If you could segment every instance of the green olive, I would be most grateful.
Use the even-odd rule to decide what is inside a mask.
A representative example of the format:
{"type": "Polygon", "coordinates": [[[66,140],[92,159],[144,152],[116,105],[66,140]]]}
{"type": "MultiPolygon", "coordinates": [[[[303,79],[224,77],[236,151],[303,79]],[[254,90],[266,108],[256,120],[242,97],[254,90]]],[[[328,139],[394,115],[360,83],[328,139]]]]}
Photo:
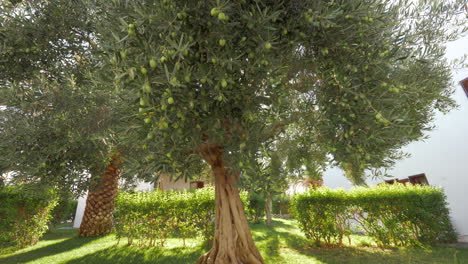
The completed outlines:
{"type": "Polygon", "coordinates": [[[155,67],[156,69],[157,64],[155,59],[153,58],[152,58],[149,63],[150,67],[154,69],[155,67]]]}
{"type": "Polygon", "coordinates": [[[226,40],[222,39],[219,40],[219,45],[222,46],[222,47],[226,45],[226,40]]]}
{"type": "Polygon", "coordinates": [[[149,93],[151,92],[151,85],[150,87],[149,83],[145,83],[143,86],[143,88],[144,92],[149,93]]]}
{"type": "Polygon", "coordinates": [[[221,11],[218,15],[218,19],[221,21],[223,21],[227,19],[225,14],[222,12],[221,11]]]}
{"type": "Polygon", "coordinates": [[[221,82],[221,85],[223,88],[227,87],[227,81],[223,79],[221,82]]]}
{"type": "Polygon", "coordinates": [[[212,8],[210,12],[211,16],[217,16],[219,14],[219,10],[216,8],[212,8]]]}

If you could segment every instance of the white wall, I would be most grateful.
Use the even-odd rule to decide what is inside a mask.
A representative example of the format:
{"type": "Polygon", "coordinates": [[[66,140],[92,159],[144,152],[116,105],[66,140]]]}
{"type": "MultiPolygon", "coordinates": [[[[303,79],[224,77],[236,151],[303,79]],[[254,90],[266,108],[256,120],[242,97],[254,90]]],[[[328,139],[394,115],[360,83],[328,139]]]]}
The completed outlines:
{"type": "MultiPolygon", "coordinates": [[[[405,178],[414,174],[425,173],[430,185],[443,187],[447,196],[452,219],[455,227],[460,236],[459,241],[468,242],[468,98],[458,82],[468,76],[468,69],[461,70],[453,72],[454,85],[456,89],[453,97],[460,106],[446,115],[438,113],[435,120],[436,129],[427,134],[431,137],[423,142],[413,142],[402,150],[411,154],[411,157],[398,162],[393,170],[387,172],[398,178],[405,178]]],[[[324,185],[334,188],[341,187],[348,189],[352,186],[346,179],[340,169],[332,168],[324,174],[324,185]]],[[[447,58],[452,59],[468,53],[468,36],[447,45],[447,58]]],[[[381,182],[382,180],[371,180],[367,182],[371,184],[381,182]]]]}
{"type": "Polygon", "coordinates": [[[78,205],[76,210],[74,222],[73,227],[75,228],[79,228],[81,224],[84,213],[85,208],[86,204],[87,194],[78,199],[78,205]]]}

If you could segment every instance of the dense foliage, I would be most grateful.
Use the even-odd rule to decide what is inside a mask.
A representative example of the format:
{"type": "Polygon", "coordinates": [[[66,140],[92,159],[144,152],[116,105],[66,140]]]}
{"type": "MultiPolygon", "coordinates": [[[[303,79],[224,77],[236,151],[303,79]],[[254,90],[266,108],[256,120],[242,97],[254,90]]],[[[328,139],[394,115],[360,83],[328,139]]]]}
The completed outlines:
{"type": "Polygon", "coordinates": [[[307,238],[311,239],[315,244],[341,244],[343,238],[356,231],[364,231],[369,236],[373,238],[379,246],[401,246],[431,244],[456,240],[456,235],[450,221],[446,198],[442,189],[428,186],[398,185],[382,185],[370,188],[356,188],[347,193],[343,190],[332,190],[323,188],[303,194],[296,195],[292,201],[292,207],[294,214],[307,238]]]}
{"type": "Polygon", "coordinates": [[[266,202],[265,198],[261,195],[257,193],[253,192],[249,192],[248,199],[249,201],[248,206],[246,209],[246,215],[248,218],[252,223],[257,224],[264,218],[265,214],[265,206],[266,202]]]}
{"type": "Polygon", "coordinates": [[[14,182],[25,181],[54,186],[63,191],[79,194],[87,190],[91,182],[89,177],[100,177],[109,161],[109,154],[115,146],[115,135],[108,131],[122,120],[123,113],[128,114],[127,109],[121,111],[117,109],[126,105],[119,102],[118,98],[90,83],[88,77],[95,65],[93,49],[97,46],[90,36],[93,27],[84,1],[50,0],[52,1],[3,1],[0,7],[1,41],[0,54],[0,72],[0,95],[2,107],[0,113],[0,121],[2,125],[0,132],[0,149],[9,155],[0,156],[0,167],[6,172],[10,172],[10,180],[14,182]]]}
{"type": "Polygon", "coordinates": [[[291,197],[287,195],[283,194],[279,195],[277,195],[273,197],[272,202],[272,212],[274,215],[287,216],[290,214],[290,207],[291,197]]]}
{"type": "MultiPolygon", "coordinates": [[[[344,1],[237,1],[124,1],[116,0],[94,5],[101,15],[97,30],[103,53],[102,70],[113,74],[97,81],[113,83],[116,89],[139,105],[141,123],[137,127],[142,132],[139,142],[146,141],[152,165],[140,167],[148,170],[161,169],[175,171],[179,176],[199,162],[198,149],[202,144],[211,143],[222,147],[224,156],[232,165],[244,171],[245,162],[255,158],[261,145],[289,130],[317,128],[320,133],[301,133],[297,140],[320,142],[349,173],[351,179],[359,184],[363,169],[384,166],[398,156],[400,147],[423,136],[423,131],[432,128],[426,124],[432,119],[434,109],[447,110],[452,106],[449,67],[443,56],[445,51],[441,44],[456,37],[461,28],[452,25],[460,22],[449,15],[438,15],[448,10],[461,8],[461,3],[440,1],[432,5],[378,1],[359,3],[344,1]]],[[[308,147],[294,154],[298,161],[310,155],[308,147]]]]}
{"type": "Polygon", "coordinates": [[[259,206],[263,204],[268,226],[272,226],[272,200],[274,196],[284,192],[288,187],[288,179],[286,170],[284,168],[285,163],[278,152],[264,147],[266,148],[262,148],[263,156],[261,159],[257,160],[256,164],[250,164],[248,172],[244,174],[239,184],[250,193],[255,195],[250,197],[252,206],[253,202],[256,206],[253,207],[254,221],[258,223],[259,219],[264,214],[259,211],[260,210],[259,206]],[[263,198],[257,197],[259,194],[263,198]]]}
{"type": "MultiPolygon", "coordinates": [[[[128,240],[128,244],[133,244],[149,246],[153,246],[157,245],[164,246],[165,241],[172,236],[178,236],[184,238],[193,237],[198,235],[202,237],[207,243],[211,243],[213,236],[215,200],[213,187],[206,187],[192,191],[161,191],[157,190],[149,192],[120,192],[116,201],[115,222],[115,227],[118,237],[126,237],[128,240]]],[[[244,203],[247,204],[247,193],[241,193],[241,197],[244,203]]]]}
{"type": "Polygon", "coordinates": [[[51,189],[43,188],[39,188],[36,186],[22,185],[20,186],[8,186],[0,189],[0,246],[12,246],[20,248],[36,244],[41,236],[47,229],[47,224],[51,216],[51,212],[56,205],[57,199],[55,192],[51,189]]]}
{"type": "Polygon", "coordinates": [[[55,225],[62,223],[66,221],[73,221],[75,216],[78,203],[78,201],[70,198],[71,197],[60,197],[58,200],[57,204],[51,213],[52,217],[51,219],[48,224],[55,225]]]}
{"type": "MultiPolygon", "coordinates": [[[[246,215],[250,222],[257,224],[261,222],[265,218],[266,214],[265,208],[266,200],[263,195],[253,192],[248,192],[248,205],[245,209],[246,211],[246,215]]],[[[290,209],[290,196],[284,195],[276,195],[272,197],[272,202],[271,213],[276,217],[289,217],[290,209]]]]}
{"type": "MultiPolygon", "coordinates": [[[[2,90],[11,89],[16,95],[31,94],[34,100],[18,103],[5,102],[11,115],[19,113],[19,129],[27,114],[21,103],[34,106],[36,94],[41,94],[35,75],[42,75],[49,82],[56,81],[61,85],[77,77],[76,88],[93,95],[102,90],[105,98],[110,98],[117,93],[124,107],[128,106],[126,113],[116,113],[116,117],[129,117],[138,123],[124,125],[128,129],[117,143],[143,149],[146,159],[129,155],[125,158],[140,172],[132,175],[147,176],[160,171],[169,171],[176,177],[188,177],[208,163],[212,168],[220,188],[227,191],[216,194],[217,204],[227,205],[222,214],[217,209],[216,235],[219,242],[200,262],[241,262],[264,263],[254,246],[240,202],[235,186],[248,161],[257,159],[263,144],[292,134],[287,132],[300,128],[314,133],[296,133],[298,142],[316,142],[343,168],[354,183],[363,183],[363,170],[387,165],[400,156],[398,150],[407,143],[422,138],[436,109],[444,111],[452,107],[449,64],[443,58],[445,52],[443,44],[463,31],[450,11],[462,8],[462,0],[439,1],[365,1],[244,0],[240,1],[134,0],[93,1],[38,0],[34,1],[16,1],[0,5],[0,40],[5,43],[0,49],[0,68],[8,74],[0,80],[2,90]]],[[[112,133],[105,129],[88,137],[73,136],[75,130],[62,129],[70,123],[82,126],[83,116],[73,108],[62,117],[56,105],[52,104],[53,110],[38,131],[46,131],[50,123],[58,135],[52,142],[50,152],[34,151],[27,160],[37,161],[22,166],[36,168],[36,163],[46,172],[39,182],[48,182],[48,178],[63,177],[68,182],[81,186],[82,174],[72,173],[103,166],[116,145],[112,133]],[[72,162],[62,159],[71,153],[86,154],[93,159],[73,155],[72,162]],[[66,149],[63,139],[78,148],[66,149]],[[54,174],[54,169],[64,173],[54,174]]],[[[310,156],[309,144],[288,160],[298,160],[301,167],[310,156]]],[[[16,146],[9,130],[0,148],[7,151],[16,146]]],[[[34,134],[23,133],[28,143],[45,151],[43,139],[37,146],[34,134]]],[[[108,113],[120,100],[111,100],[98,114],[108,113]]],[[[18,163],[0,159],[9,169],[18,163]]],[[[29,155],[29,149],[20,149],[29,155]]],[[[4,120],[16,120],[7,116],[4,120]]]]}

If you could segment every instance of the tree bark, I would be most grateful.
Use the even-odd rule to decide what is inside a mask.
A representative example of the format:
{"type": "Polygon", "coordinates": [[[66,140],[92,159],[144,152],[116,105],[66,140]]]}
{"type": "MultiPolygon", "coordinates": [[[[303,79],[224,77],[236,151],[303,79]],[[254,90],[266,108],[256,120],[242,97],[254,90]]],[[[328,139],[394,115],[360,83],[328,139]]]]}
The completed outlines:
{"type": "Polygon", "coordinates": [[[120,172],[119,167],[121,161],[118,154],[115,154],[112,158],[108,166],[99,183],[92,187],[88,193],[85,210],[83,218],[78,235],[82,237],[98,236],[110,233],[113,227],[113,213],[115,205],[115,200],[118,190],[118,177],[120,172]]]}
{"type": "Polygon", "coordinates": [[[266,212],[267,226],[272,227],[272,218],[271,211],[272,203],[272,199],[271,195],[267,195],[266,197],[265,210],[266,212]]]}
{"type": "Polygon", "coordinates": [[[215,232],[212,249],[199,258],[196,264],[263,264],[264,262],[259,252],[254,243],[247,220],[245,215],[244,210],[236,184],[240,173],[226,170],[226,164],[223,160],[222,148],[214,144],[207,144],[200,147],[199,153],[208,163],[211,166],[215,180],[215,196],[216,201],[215,218],[215,232]]]}

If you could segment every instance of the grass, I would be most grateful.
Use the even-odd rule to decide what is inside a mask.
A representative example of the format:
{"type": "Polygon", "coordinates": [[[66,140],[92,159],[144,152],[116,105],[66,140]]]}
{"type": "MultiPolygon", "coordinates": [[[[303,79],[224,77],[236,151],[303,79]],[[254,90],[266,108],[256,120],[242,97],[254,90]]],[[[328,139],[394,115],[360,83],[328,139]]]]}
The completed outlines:
{"type": "MultiPolygon", "coordinates": [[[[313,248],[300,232],[294,220],[275,219],[273,230],[263,224],[251,225],[252,231],[256,244],[267,263],[282,264],[341,264],[345,263],[356,264],[368,263],[389,264],[423,263],[446,264],[457,264],[468,263],[468,248],[435,247],[429,248],[404,248],[382,249],[374,247],[361,247],[357,245],[372,243],[364,237],[353,237],[353,244],[344,247],[330,248],[313,248]]],[[[194,263],[200,255],[207,250],[200,245],[199,240],[191,239],[187,240],[188,247],[182,247],[182,239],[169,239],[165,248],[141,248],[127,246],[124,239],[118,245],[114,235],[95,238],[76,238],[76,230],[71,229],[56,229],[51,233],[46,234],[37,245],[9,254],[0,255],[0,263],[5,264],[31,263],[38,264],[60,264],[65,263],[76,264],[80,263],[93,264],[127,264],[136,263],[140,264],[153,263],[181,264],[194,263]]]]}

